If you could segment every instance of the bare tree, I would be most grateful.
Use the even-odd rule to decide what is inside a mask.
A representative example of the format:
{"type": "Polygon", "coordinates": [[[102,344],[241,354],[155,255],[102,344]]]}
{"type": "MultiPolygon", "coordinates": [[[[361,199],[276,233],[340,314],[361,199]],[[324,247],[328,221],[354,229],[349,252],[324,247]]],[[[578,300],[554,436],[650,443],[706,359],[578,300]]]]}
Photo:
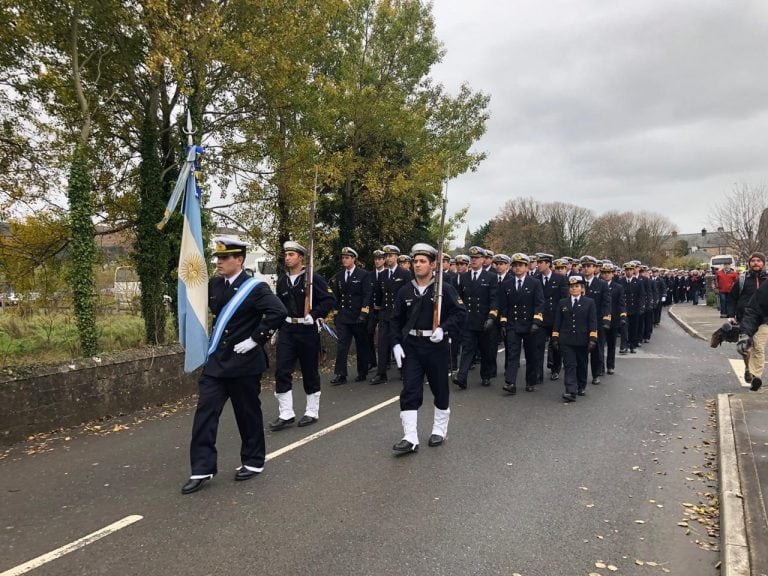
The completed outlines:
{"type": "Polygon", "coordinates": [[[547,244],[550,250],[557,254],[579,257],[585,254],[589,245],[589,236],[595,214],[589,209],[571,204],[560,202],[543,204],[542,209],[547,217],[547,244]]]}
{"type": "Polygon", "coordinates": [[[661,264],[664,258],[662,250],[662,245],[675,229],[674,225],[669,219],[662,215],[654,212],[621,212],[611,211],[600,216],[594,220],[590,237],[590,250],[594,251],[595,255],[605,257],[619,263],[634,259],[653,265],[661,264]]]}
{"type": "Polygon", "coordinates": [[[744,183],[734,185],[732,191],[724,196],[713,208],[709,216],[710,223],[718,229],[722,229],[721,234],[724,239],[737,250],[739,259],[746,260],[752,252],[759,250],[765,250],[768,231],[763,215],[768,206],[768,187],[764,184],[753,186],[744,183]]]}

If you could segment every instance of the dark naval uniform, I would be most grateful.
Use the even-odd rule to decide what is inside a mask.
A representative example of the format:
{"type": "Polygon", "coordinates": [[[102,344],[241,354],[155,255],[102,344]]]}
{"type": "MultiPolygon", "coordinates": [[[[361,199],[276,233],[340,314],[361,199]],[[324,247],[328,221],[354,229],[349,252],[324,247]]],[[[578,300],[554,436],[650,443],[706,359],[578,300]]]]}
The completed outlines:
{"type": "Polygon", "coordinates": [[[537,277],[542,284],[544,301],[542,329],[537,335],[537,344],[538,358],[536,362],[539,373],[538,382],[543,382],[545,357],[547,367],[551,372],[550,376],[552,380],[557,380],[562,364],[560,350],[547,345],[551,336],[556,308],[560,300],[568,295],[567,276],[553,271],[548,278],[539,273],[537,277]]]}
{"type": "Polygon", "coordinates": [[[396,265],[392,270],[385,268],[379,275],[373,292],[374,307],[379,318],[378,347],[378,365],[376,377],[370,382],[376,384],[387,382],[387,367],[394,342],[389,321],[394,307],[395,298],[400,289],[411,281],[411,273],[403,268],[396,265]]]}
{"type": "Polygon", "coordinates": [[[624,286],[619,282],[612,280],[608,285],[611,303],[611,317],[610,328],[605,331],[606,341],[606,367],[609,374],[613,373],[615,369],[616,347],[617,338],[621,336],[621,330],[626,324],[626,304],[624,294],[624,286]]]}
{"type": "Polygon", "coordinates": [[[463,328],[462,350],[459,368],[455,381],[462,388],[466,387],[469,369],[476,352],[479,351],[481,359],[480,370],[482,385],[488,386],[496,368],[496,351],[494,347],[496,339],[494,331],[497,313],[497,277],[495,272],[479,271],[476,276],[476,271],[471,270],[461,275],[459,287],[459,296],[466,306],[467,312],[467,320],[463,328]]]}
{"type": "MultiPolygon", "coordinates": [[[[544,299],[542,284],[537,278],[526,274],[520,278],[509,274],[498,293],[498,307],[502,331],[505,335],[505,345],[507,352],[507,360],[505,368],[505,383],[504,390],[512,394],[516,393],[516,379],[520,364],[520,352],[524,349],[526,361],[526,391],[531,391],[538,380],[539,372],[538,366],[539,352],[537,348],[538,339],[537,334],[543,321],[544,299]]],[[[513,263],[517,255],[512,255],[513,263]]]]}
{"type": "Polygon", "coordinates": [[[593,384],[600,384],[599,377],[605,373],[605,366],[604,362],[605,352],[606,331],[610,326],[612,317],[610,293],[607,283],[594,275],[591,280],[585,280],[586,296],[594,300],[597,314],[598,337],[596,349],[590,353],[590,362],[593,384]]]}
{"type": "MultiPolygon", "coordinates": [[[[453,332],[465,321],[467,312],[453,286],[444,283],[439,328],[444,334],[439,342],[433,341],[433,319],[435,288],[434,279],[421,293],[416,280],[412,281],[398,292],[390,321],[396,352],[400,348],[404,355],[402,362],[403,387],[400,397],[401,420],[404,428],[404,439],[393,448],[398,454],[418,450],[417,411],[423,402],[423,383],[426,378],[434,398],[435,414],[430,446],[442,444],[446,434],[449,417],[449,348],[446,334],[453,332]]],[[[426,246],[417,244],[414,248],[414,253],[419,254],[418,246],[426,246]]]]}
{"type": "Polygon", "coordinates": [[[317,274],[312,274],[312,301],[310,313],[313,324],[308,324],[304,316],[305,300],[305,272],[304,270],[292,281],[288,274],[281,276],[278,280],[276,288],[278,296],[288,312],[279,331],[276,349],[275,394],[278,399],[280,412],[278,420],[269,425],[273,431],[294,420],[292,397],[292,375],[297,359],[300,366],[304,391],[307,395],[307,412],[299,423],[300,427],[318,419],[319,395],[321,388],[319,370],[320,336],[316,320],[324,318],[332,311],[335,301],[333,294],[325,280],[317,274]]]}
{"type": "MultiPolygon", "coordinates": [[[[645,311],[645,294],[644,285],[634,276],[631,278],[624,277],[622,281],[624,289],[628,321],[627,332],[627,346],[630,352],[634,353],[637,346],[641,339],[641,335],[639,331],[640,325],[640,317],[645,311]]],[[[627,350],[623,345],[621,350],[627,350]]]]}
{"type": "MultiPolygon", "coordinates": [[[[216,439],[219,417],[227,399],[231,401],[242,443],[240,452],[242,464],[256,470],[262,469],[265,461],[265,444],[261,406],[259,397],[261,376],[266,368],[266,357],[264,346],[278,327],[284,322],[287,312],[284,306],[266,283],[260,282],[241,303],[229,320],[215,350],[210,354],[199,381],[198,402],[194,418],[190,453],[193,478],[217,473],[217,460],[216,439]],[[249,338],[256,342],[257,346],[246,353],[236,353],[233,347],[249,338]]],[[[225,306],[236,294],[241,285],[250,277],[242,270],[229,286],[225,286],[225,277],[213,277],[209,283],[209,307],[215,322],[225,306]]]]}
{"type": "Polygon", "coordinates": [[[334,319],[338,338],[336,362],[334,371],[336,376],[331,382],[336,383],[346,381],[347,373],[347,358],[352,341],[354,337],[357,354],[357,381],[362,381],[366,379],[369,366],[368,355],[368,346],[366,342],[366,328],[372,289],[371,274],[356,265],[350,276],[345,268],[334,276],[331,286],[336,299],[336,307],[337,313],[334,319]]]}
{"type": "Polygon", "coordinates": [[[597,348],[597,316],[595,304],[591,298],[584,296],[579,296],[575,304],[570,296],[561,300],[556,311],[555,320],[552,336],[557,340],[562,351],[565,373],[565,390],[564,399],[569,402],[575,400],[576,395],[584,395],[587,382],[588,368],[588,355],[591,348],[597,348]]]}

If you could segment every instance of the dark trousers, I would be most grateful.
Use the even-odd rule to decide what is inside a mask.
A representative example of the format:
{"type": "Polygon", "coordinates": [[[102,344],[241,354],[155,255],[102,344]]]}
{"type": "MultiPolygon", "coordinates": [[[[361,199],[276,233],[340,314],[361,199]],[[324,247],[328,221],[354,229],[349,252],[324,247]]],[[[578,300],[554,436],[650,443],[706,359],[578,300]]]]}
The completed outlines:
{"type": "Polygon", "coordinates": [[[275,376],[277,393],[289,392],[292,388],[292,374],[298,359],[301,371],[304,390],[308,395],[320,391],[319,359],[320,335],[315,325],[298,325],[286,324],[279,330],[276,351],[276,365],[275,376]]]}
{"type": "Polygon", "coordinates": [[[562,355],[565,373],[564,377],[565,391],[570,394],[574,394],[585,389],[587,384],[588,362],[588,346],[579,346],[561,345],[562,355]]]}
{"type": "MultiPolygon", "coordinates": [[[[615,369],[616,361],[615,363],[616,355],[616,341],[622,331],[620,326],[613,326],[605,332],[606,369],[615,369]]],[[[624,347],[624,337],[622,337],[622,350],[624,347]]]]}
{"type": "Polygon", "coordinates": [[[646,310],[645,314],[645,318],[643,328],[643,338],[649,341],[652,335],[654,319],[655,312],[655,308],[651,308],[646,310]]]}
{"type": "Polygon", "coordinates": [[[217,458],[216,439],[220,415],[227,400],[231,399],[233,409],[241,439],[241,464],[259,468],[264,466],[265,458],[265,443],[261,405],[259,397],[261,374],[256,374],[234,378],[218,378],[203,374],[200,378],[198,384],[199,389],[197,406],[194,418],[190,447],[191,475],[217,474],[217,458]]]}
{"type": "Polygon", "coordinates": [[[537,346],[538,334],[519,334],[513,331],[507,331],[505,347],[507,352],[505,370],[505,382],[511,385],[516,385],[516,379],[520,364],[520,359],[521,351],[524,351],[526,360],[526,386],[533,386],[538,382],[539,370],[539,365],[537,361],[539,357],[537,346]]]}
{"type": "Polygon", "coordinates": [[[448,344],[445,339],[439,343],[432,343],[428,337],[409,336],[405,337],[402,345],[405,356],[402,367],[403,387],[400,396],[400,407],[401,411],[410,410],[416,410],[423,404],[423,383],[426,378],[434,398],[434,407],[446,411],[449,407],[449,383],[448,372],[449,353],[448,344]]]}
{"type": "Polygon", "coordinates": [[[591,372],[593,379],[604,374],[605,370],[604,357],[606,340],[605,331],[601,326],[598,330],[598,336],[597,347],[593,352],[589,353],[591,372]]]}
{"type": "Polygon", "coordinates": [[[377,364],[376,359],[376,347],[375,343],[376,335],[376,331],[378,323],[378,313],[373,312],[369,315],[366,328],[368,347],[368,358],[370,367],[376,367],[377,364]]]}
{"type": "Polygon", "coordinates": [[[655,325],[659,325],[661,320],[662,307],[666,304],[660,301],[657,306],[654,310],[654,315],[653,324],[655,325]]]}
{"type": "Polygon", "coordinates": [[[459,366],[459,355],[461,348],[462,338],[462,334],[460,330],[454,332],[447,335],[450,340],[449,344],[450,350],[450,366],[452,371],[457,371],[459,366]]]}
{"type": "Polygon", "coordinates": [[[627,350],[629,346],[628,327],[628,320],[629,316],[627,316],[627,319],[622,326],[621,324],[619,331],[620,341],[620,350],[627,350]]]}
{"type": "Polygon", "coordinates": [[[480,353],[481,363],[481,367],[480,371],[481,379],[488,379],[492,378],[495,371],[496,355],[496,351],[492,349],[495,342],[495,337],[493,331],[487,332],[480,330],[471,330],[465,329],[463,333],[461,359],[457,378],[461,381],[466,382],[471,363],[476,353],[480,353]]]}
{"type": "Polygon", "coordinates": [[[378,334],[378,361],[377,374],[383,377],[387,377],[387,367],[391,354],[393,343],[390,322],[387,320],[383,320],[379,323],[378,334]]]}
{"type": "MultiPolygon", "coordinates": [[[[536,336],[536,349],[538,356],[536,361],[538,373],[537,383],[543,381],[545,361],[546,361],[546,366],[553,373],[559,373],[561,369],[562,363],[561,353],[559,349],[554,349],[551,345],[551,340],[552,326],[542,326],[536,336]]],[[[526,354],[526,362],[528,361],[526,354]]]]}
{"type": "Polygon", "coordinates": [[[347,360],[353,337],[354,338],[357,355],[357,372],[359,376],[363,376],[367,375],[368,369],[368,344],[366,340],[366,323],[360,323],[348,324],[346,323],[336,323],[336,330],[338,338],[337,347],[337,353],[334,373],[343,376],[347,376],[347,360]]]}
{"type": "Polygon", "coordinates": [[[628,346],[631,350],[636,348],[639,341],[639,322],[640,314],[628,314],[627,338],[628,342],[628,346]]]}

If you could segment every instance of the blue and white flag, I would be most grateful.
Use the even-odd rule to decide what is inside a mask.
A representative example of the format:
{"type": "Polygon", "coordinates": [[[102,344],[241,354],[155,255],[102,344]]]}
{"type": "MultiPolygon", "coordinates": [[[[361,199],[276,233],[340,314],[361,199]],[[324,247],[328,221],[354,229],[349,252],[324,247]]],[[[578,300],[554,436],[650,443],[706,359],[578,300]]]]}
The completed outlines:
{"type": "Polygon", "coordinates": [[[175,209],[182,193],[184,194],[183,213],[183,228],[178,269],[178,313],[180,342],[185,351],[184,372],[192,372],[206,362],[208,345],[207,322],[208,288],[208,272],[203,249],[201,223],[200,194],[195,177],[195,163],[197,154],[203,152],[201,147],[189,146],[186,159],[166,209],[164,217],[158,228],[162,228],[168,220],[175,209]]]}

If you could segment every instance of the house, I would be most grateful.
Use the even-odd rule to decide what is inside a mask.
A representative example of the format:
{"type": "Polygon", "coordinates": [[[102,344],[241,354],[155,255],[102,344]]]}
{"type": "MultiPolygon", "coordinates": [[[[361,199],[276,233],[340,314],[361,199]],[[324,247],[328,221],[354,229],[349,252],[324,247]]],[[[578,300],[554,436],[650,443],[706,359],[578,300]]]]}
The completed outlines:
{"type": "Polygon", "coordinates": [[[662,245],[662,250],[666,258],[678,255],[689,255],[705,261],[714,256],[722,254],[738,254],[738,249],[730,243],[728,234],[720,228],[715,232],[710,232],[704,227],[700,233],[686,234],[681,234],[674,232],[666,238],[662,245]]]}

